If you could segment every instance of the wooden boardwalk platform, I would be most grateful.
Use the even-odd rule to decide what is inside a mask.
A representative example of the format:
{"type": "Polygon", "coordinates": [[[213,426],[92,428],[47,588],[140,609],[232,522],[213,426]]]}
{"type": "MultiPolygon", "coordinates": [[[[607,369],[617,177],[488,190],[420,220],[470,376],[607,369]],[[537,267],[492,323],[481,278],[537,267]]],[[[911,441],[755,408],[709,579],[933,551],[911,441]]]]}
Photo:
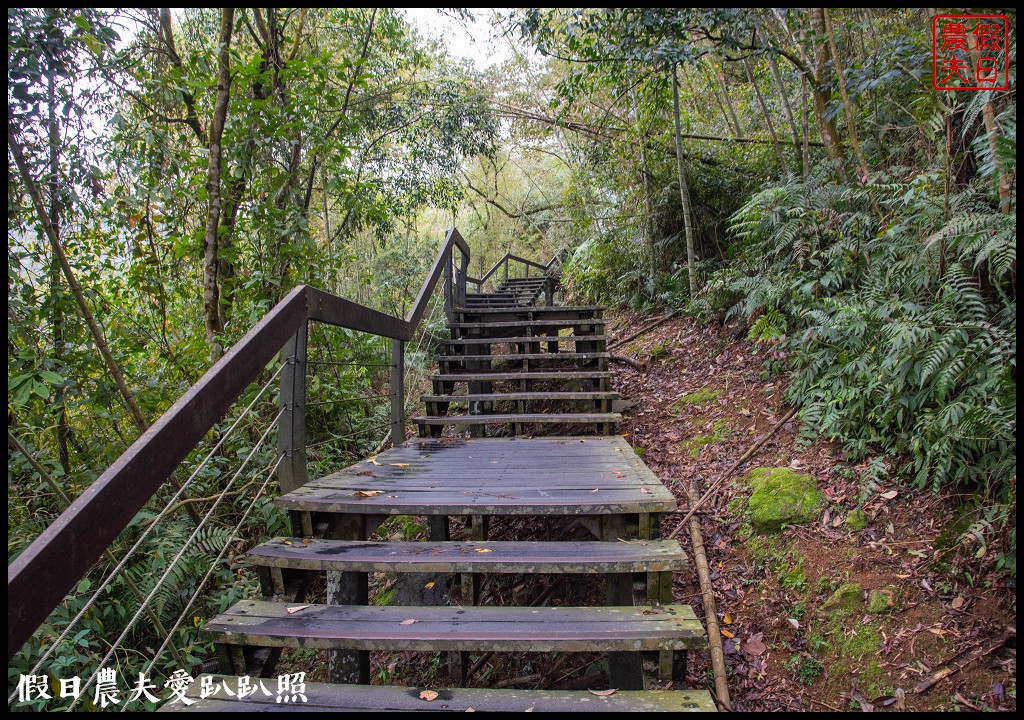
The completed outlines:
{"type": "Polygon", "coordinates": [[[276,500],[280,507],[297,511],[373,514],[504,515],[594,515],[673,512],[678,501],[636,455],[624,438],[613,436],[583,437],[498,438],[415,440],[314,481],[276,500]]]}

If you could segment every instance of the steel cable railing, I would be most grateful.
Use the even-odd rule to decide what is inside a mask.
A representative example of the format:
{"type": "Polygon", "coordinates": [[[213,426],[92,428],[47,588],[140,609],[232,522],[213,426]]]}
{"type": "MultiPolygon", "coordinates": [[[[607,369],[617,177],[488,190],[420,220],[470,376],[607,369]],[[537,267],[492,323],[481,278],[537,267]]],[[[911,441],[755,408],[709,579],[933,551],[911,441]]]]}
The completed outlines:
{"type": "MultiPolygon", "coordinates": [[[[130,559],[142,545],[164,517],[168,514],[179,498],[198,476],[200,472],[223,445],[264,394],[270,386],[274,384],[283,369],[283,364],[264,384],[253,399],[193,471],[188,478],[151,521],[136,541],[114,568],[98,586],[83,606],[49,647],[36,662],[28,674],[35,675],[41,668],[43,664],[56,650],[67,637],[71,631],[93,606],[101,594],[121,572],[130,559]]],[[[8,697],[8,703],[13,702],[17,695],[17,690],[8,697]]]]}
{"type": "MultiPolygon", "coordinates": [[[[284,456],[280,455],[273,464],[268,466],[269,470],[263,483],[259,489],[229,538],[211,564],[209,569],[175,623],[169,632],[168,638],[177,630],[183,620],[190,612],[193,605],[204,589],[215,569],[222,560],[225,553],[237,539],[238,534],[248,518],[257,501],[265,492],[284,456]]],[[[143,675],[147,676],[168,645],[169,640],[165,640],[157,650],[143,671],[143,675]]],[[[127,702],[122,710],[127,710],[127,702]]]]}
{"type": "MultiPolygon", "coordinates": [[[[263,445],[283,411],[279,411],[264,431],[259,440],[251,449],[239,468],[225,485],[223,490],[169,564],[146,597],[142,605],[146,605],[151,602],[178,563],[184,555],[185,551],[198,536],[203,527],[210,521],[215,511],[248,464],[263,445]]],[[[114,642],[95,670],[81,686],[81,693],[67,709],[72,710],[97,677],[104,666],[112,657],[144,612],[144,608],[140,606],[114,642]]]]}

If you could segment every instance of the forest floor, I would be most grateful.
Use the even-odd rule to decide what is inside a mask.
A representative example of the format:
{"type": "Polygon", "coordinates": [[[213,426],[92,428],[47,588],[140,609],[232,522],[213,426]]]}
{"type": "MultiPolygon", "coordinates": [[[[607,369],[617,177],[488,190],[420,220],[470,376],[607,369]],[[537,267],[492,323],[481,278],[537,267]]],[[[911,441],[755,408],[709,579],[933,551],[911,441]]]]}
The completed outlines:
{"type": "MultiPolygon", "coordinates": [[[[910,490],[887,481],[874,488],[861,504],[861,480],[868,463],[851,466],[835,444],[800,439],[798,421],[792,420],[748,461],[705,506],[701,516],[734,707],[738,710],[1012,710],[1016,708],[1015,581],[994,570],[996,549],[962,541],[967,527],[962,496],[910,490]],[[826,499],[818,522],[790,528],[770,537],[753,533],[747,508],[749,469],[785,467],[814,476],[826,499]],[[821,607],[839,586],[858,585],[843,611],[829,613],[821,607]],[[847,526],[847,515],[861,506],[865,526],[854,531],[847,526]],[[926,690],[917,691],[930,677],[944,677],[926,690]]],[[[671,320],[612,352],[636,359],[644,370],[617,363],[615,387],[625,401],[636,401],[619,427],[644,460],[687,506],[683,480],[697,479],[702,492],[785,414],[783,358],[766,346],[736,338],[738,328],[671,320]]],[[[705,615],[696,573],[675,579],[675,601],[693,605],[699,618],[705,615]]],[[[613,316],[611,335],[626,336],[646,320],[626,313],[613,316]]],[[[693,682],[713,688],[708,654],[695,654],[693,682]]],[[[663,519],[663,535],[672,532],[680,517],[663,519]]],[[[678,536],[690,553],[688,533],[678,536]]]]}

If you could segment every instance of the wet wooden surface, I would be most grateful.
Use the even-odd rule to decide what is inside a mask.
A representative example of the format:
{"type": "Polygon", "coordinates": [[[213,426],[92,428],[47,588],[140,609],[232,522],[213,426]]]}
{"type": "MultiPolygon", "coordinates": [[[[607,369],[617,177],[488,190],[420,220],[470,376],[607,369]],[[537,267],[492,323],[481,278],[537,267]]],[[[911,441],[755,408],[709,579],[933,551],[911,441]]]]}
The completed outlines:
{"type": "Polygon", "coordinates": [[[545,542],[511,541],[455,542],[400,542],[348,541],[301,538],[275,538],[248,551],[242,560],[258,565],[309,570],[341,569],[371,572],[575,573],[683,572],[687,569],[687,556],[677,541],[655,540],[632,540],[620,542],[545,542]]]}
{"type": "Polygon", "coordinates": [[[590,652],[676,650],[698,649],[706,645],[704,629],[689,606],[671,605],[652,608],[622,607],[475,607],[311,605],[293,614],[286,611],[296,604],[253,600],[241,602],[204,625],[203,634],[208,640],[229,645],[398,651],[590,652]]]}
{"type": "Polygon", "coordinates": [[[677,500],[620,436],[577,438],[570,437],[449,439],[412,441],[301,487],[277,499],[278,506],[291,510],[371,514],[526,515],[593,515],[676,511],[677,500]]]}

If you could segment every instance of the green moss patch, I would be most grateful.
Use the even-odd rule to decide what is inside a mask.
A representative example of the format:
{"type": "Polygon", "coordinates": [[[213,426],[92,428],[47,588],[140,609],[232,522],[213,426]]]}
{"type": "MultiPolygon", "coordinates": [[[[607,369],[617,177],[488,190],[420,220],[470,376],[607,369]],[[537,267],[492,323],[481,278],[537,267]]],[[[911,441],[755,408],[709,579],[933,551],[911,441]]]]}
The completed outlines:
{"type": "Polygon", "coordinates": [[[863,609],[863,589],[859,584],[851,583],[845,583],[838,588],[823,604],[818,611],[819,615],[828,616],[845,617],[863,609]]]}
{"type": "Polygon", "coordinates": [[[750,474],[750,485],[753,491],[749,501],[752,525],[756,531],[765,534],[777,532],[788,525],[806,524],[817,519],[824,500],[823,494],[818,490],[815,478],[811,475],[797,473],[789,468],[756,468],[750,474]]]}
{"type": "Polygon", "coordinates": [[[677,400],[676,405],[705,405],[719,398],[722,393],[722,389],[715,389],[704,387],[692,393],[684,395],[677,400]]]}
{"type": "Polygon", "coordinates": [[[872,614],[885,614],[894,611],[897,607],[897,589],[891,586],[889,586],[883,589],[873,590],[869,593],[869,597],[867,611],[872,614]]]}
{"type": "Polygon", "coordinates": [[[862,530],[867,526],[868,522],[866,513],[860,508],[856,508],[847,514],[844,523],[845,527],[850,531],[854,532],[862,530]]]}
{"type": "Polygon", "coordinates": [[[713,425],[711,434],[707,435],[699,435],[680,443],[680,447],[688,453],[692,457],[696,457],[705,445],[718,443],[725,439],[725,434],[730,428],[725,420],[716,420],[713,425]]]}

